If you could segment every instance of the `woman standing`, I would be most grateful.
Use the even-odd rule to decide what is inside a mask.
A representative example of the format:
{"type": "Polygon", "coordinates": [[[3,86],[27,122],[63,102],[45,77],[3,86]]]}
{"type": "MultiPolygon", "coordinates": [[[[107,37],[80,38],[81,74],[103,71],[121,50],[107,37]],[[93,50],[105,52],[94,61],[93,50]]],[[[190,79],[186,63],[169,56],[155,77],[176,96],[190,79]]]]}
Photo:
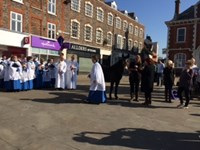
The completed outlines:
{"type": "Polygon", "coordinates": [[[141,89],[143,93],[144,91],[145,95],[145,102],[142,104],[147,105],[151,105],[151,94],[153,90],[154,78],[155,72],[155,68],[154,63],[152,59],[152,57],[150,54],[149,58],[146,59],[144,65],[145,65],[143,70],[142,71],[141,89]]]}
{"type": "Polygon", "coordinates": [[[171,104],[172,92],[172,88],[174,84],[174,75],[173,62],[170,60],[168,60],[165,68],[164,69],[163,73],[164,77],[165,94],[165,100],[166,102],[170,102],[171,104]]]}
{"type": "Polygon", "coordinates": [[[102,68],[98,62],[98,60],[97,56],[92,56],[92,60],[93,64],[90,74],[88,76],[90,79],[90,89],[89,94],[87,100],[87,102],[94,103],[102,103],[106,102],[106,91],[104,75],[102,69],[102,68]]]}

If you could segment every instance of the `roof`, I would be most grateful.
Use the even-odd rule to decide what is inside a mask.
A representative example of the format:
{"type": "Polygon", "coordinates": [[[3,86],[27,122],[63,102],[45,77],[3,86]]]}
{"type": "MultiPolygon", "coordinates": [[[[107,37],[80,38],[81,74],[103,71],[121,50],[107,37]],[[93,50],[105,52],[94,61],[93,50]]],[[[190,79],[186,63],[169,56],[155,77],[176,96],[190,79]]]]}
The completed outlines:
{"type": "Polygon", "coordinates": [[[192,6],[190,7],[183,12],[181,13],[174,19],[172,20],[181,20],[194,19],[195,8],[196,7],[192,6]]]}

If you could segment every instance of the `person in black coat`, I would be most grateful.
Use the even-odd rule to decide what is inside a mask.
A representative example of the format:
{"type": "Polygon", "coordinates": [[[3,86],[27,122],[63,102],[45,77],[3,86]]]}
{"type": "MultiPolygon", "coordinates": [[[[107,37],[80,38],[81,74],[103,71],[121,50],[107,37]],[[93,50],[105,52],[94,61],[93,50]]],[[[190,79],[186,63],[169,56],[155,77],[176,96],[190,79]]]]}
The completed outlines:
{"type": "Polygon", "coordinates": [[[171,104],[172,92],[172,88],[174,84],[174,75],[173,62],[170,60],[168,60],[165,69],[164,67],[163,75],[165,90],[165,100],[166,102],[170,102],[171,104]]]}
{"type": "Polygon", "coordinates": [[[146,59],[144,65],[144,69],[142,71],[141,86],[141,91],[145,93],[145,102],[142,104],[147,105],[151,105],[151,93],[152,95],[154,81],[155,69],[154,63],[152,59],[152,57],[150,54],[149,58],[146,59]]]}
{"type": "Polygon", "coordinates": [[[129,75],[130,91],[130,95],[131,97],[130,102],[131,100],[138,101],[139,101],[138,98],[139,85],[141,80],[141,68],[142,64],[140,55],[137,55],[135,58],[135,60],[131,62],[128,69],[129,69],[129,75]],[[135,94],[135,100],[134,98],[133,94],[134,96],[135,94]]]}

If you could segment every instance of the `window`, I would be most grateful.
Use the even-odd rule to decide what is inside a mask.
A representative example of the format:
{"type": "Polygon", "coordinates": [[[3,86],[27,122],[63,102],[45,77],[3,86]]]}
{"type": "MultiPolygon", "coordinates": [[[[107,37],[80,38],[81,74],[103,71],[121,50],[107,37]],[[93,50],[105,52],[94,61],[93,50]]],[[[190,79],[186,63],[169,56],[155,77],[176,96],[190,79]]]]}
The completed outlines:
{"type": "Polygon", "coordinates": [[[136,41],[134,41],[134,48],[138,48],[138,42],[136,41]]]}
{"type": "Polygon", "coordinates": [[[113,15],[110,13],[108,13],[108,20],[107,21],[108,25],[113,26],[113,15]]]}
{"type": "Polygon", "coordinates": [[[140,42],[138,47],[140,51],[142,48],[142,43],[140,42]]]}
{"type": "Polygon", "coordinates": [[[112,46],[112,34],[113,33],[109,32],[107,34],[107,44],[108,46],[112,46]]]}
{"type": "Polygon", "coordinates": [[[135,30],[135,36],[138,36],[138,27],[136,25],[135,30]]]}
{"type": "Polygon", "coordinates": [[[186,59],[186,55],[183,53],[178,53],[174,55],[174,58],[175,68],[183,68],[185,65],[186,59]]]}
{"type": "Polygon", "coordinates": [[[132,34],[133,34],[133,25],[131,24],[129,24],[129,33],[132,34]]]}
{"type": "Polygon", "coordinates": [[[56,38],[56,25],[51,23],[48,23],[48,37],[54,39],[56,38]]]}
{"type": "Polygon", "coordinates": [[[16,12],[11,12],[11,26],[10,26],[12,31],[22,32],[22,14],[14,13],[16,12]]]}
{"type": "Polygon", "coordinates": [[[85,15],[89,17],[92,17],[93,15],[93,5],[89,2],[85,2],[85,15]]]}
{"type": "Polygon", "coordinates": [[[102,8],[97,8],[97,20],[103,22],[104,16],[104,12],[102,8]]]}
{"type": "Polygon", "coordinates": [[[126,42],[126,38],[124,36],[123,40],[122,47],[125,51],[126,48],[126,44],[127,46],[126,42]]]}
{"type": "Polygon", "coordinates": [[[75,11],[80,12],[80,5],[81,1],[80,3],[81,0],[71,0],[71,9],[75,11]]]}
{"type": "Polygon", "coordinates": [[[122,49],[122,36],[121,35],[117,35],[117,41],[116,48],[121,49],[122,49]]]}
{"type": "Polygon", "coordinates": [[[139,36],[141,38],[143,38],[143,29],[140,29],[139,36]]]}
{"type": "Polygon", "coordinates": [[[103,43],[103,30],[100,28],[99,27],[96,31],[96,43],[101,44],[103,43]]]}
{"type": "Polygon", "coordinates": [[[23,0],[14,0],[12,1],[18,2],[23,4],[23,0]]]}
{"type": "Polygon", "coordinates": [[[132,40],[130,38],[128,41],[128,50],[131,50],[133,46],[132,44],[132,40]]]}
{"type": "Polygon", "coordinates": [[[121,29],[121,20],[118,16],[116,19],[116,28],[121,29]]]}
{"type": "Polygon", "coordinates": [[[85,25],[84,34],[84,39],[87,41],[92,41],[92,27],[89,25],[85,25]]]}
{"type": "Polygon", "coordinates": [[[76,38],[79,39],[80,23],[76,20],[72,20],[71,23],[71,36],[72,38],[76,38]]]}
{"type": "Polygon", "coordinates": [[[127,21],[123,21],[123,30],[126,31],[127,31],[128,25],[127,21]]]}
{"type": "Polygon", "coordinates": [[[48,13],[52,14],[56,14],[56,0],[49,0],[48,3],[48,13]]]}
{"type": "Polygon", "coordinates": [[[186,28],[178,28],[177,31],[177,42],[185,42],[186,32],[186,28]]]}

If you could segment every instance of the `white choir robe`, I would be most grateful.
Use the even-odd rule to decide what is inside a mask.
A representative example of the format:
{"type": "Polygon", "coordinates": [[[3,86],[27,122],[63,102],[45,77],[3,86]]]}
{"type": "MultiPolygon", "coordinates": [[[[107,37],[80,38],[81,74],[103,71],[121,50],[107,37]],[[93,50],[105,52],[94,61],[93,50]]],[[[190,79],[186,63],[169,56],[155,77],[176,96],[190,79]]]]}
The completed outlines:
{"type": "Polygon", "coordinates": [[[20,63],[21,62],[16,61],[16,62],[11,61],[10,63],[9,72],[9,78],[11,82],[11,86],[12,86],[11,90],[16,91],[22,90],[21,89],[21,81],[22,67],[20,63]],[[14,64],[16,64],[20,67],[13,67],[14,64]]]}
{"type": "Polygon", "coordinates": [[[60,88],[58,89],[62,88],[60,89],[65,89],[65,74],[67,67],[67,65],[65,61],[60,61],[56,66],[56,79],[55,88],[60,88]]]}
{"type": "Polygon", "coordinates": [[[24,90],[26,90],[24,91],[29,90],[28,76],[28,70],[26,69],[22,69],[21,83],[21,88],[22,92],[24,90]]]}
{"type": "Polygon", "coordinates": [[[102,103],[106,102],[106,89],[104,76],[103,71],[99,63],[97,62],[95,63],[94,63],[90,73],[90,89],[89,94],[87,100],[92,103],[102,103]]]}
{"type": "Polygon", "coordinates": [[[79,67],[78,62],[74,61],[68,61],[67,64],[66,79],[66,85],[67,89],[76,89],[77,85],[77,75],[79,67]]]}
{"type": "Polygon", "coordinates": [[[5,71],[4,66],[3,64],[0,64],[0,88],[3,88],[4,86],[3,87],[4,83],[3,84],[4,81],[4,75],[5,71]]]}
{"type": "Polygon", "coordinates": [[[29,87],[30,90],[33,89],[33,81],[35,77],[35,67],[36,67],[34,62],[33,61],[29,61],[27,64],[27,68],[28,72],[27,71],[28,75],[28,79],[29,87]]]}

